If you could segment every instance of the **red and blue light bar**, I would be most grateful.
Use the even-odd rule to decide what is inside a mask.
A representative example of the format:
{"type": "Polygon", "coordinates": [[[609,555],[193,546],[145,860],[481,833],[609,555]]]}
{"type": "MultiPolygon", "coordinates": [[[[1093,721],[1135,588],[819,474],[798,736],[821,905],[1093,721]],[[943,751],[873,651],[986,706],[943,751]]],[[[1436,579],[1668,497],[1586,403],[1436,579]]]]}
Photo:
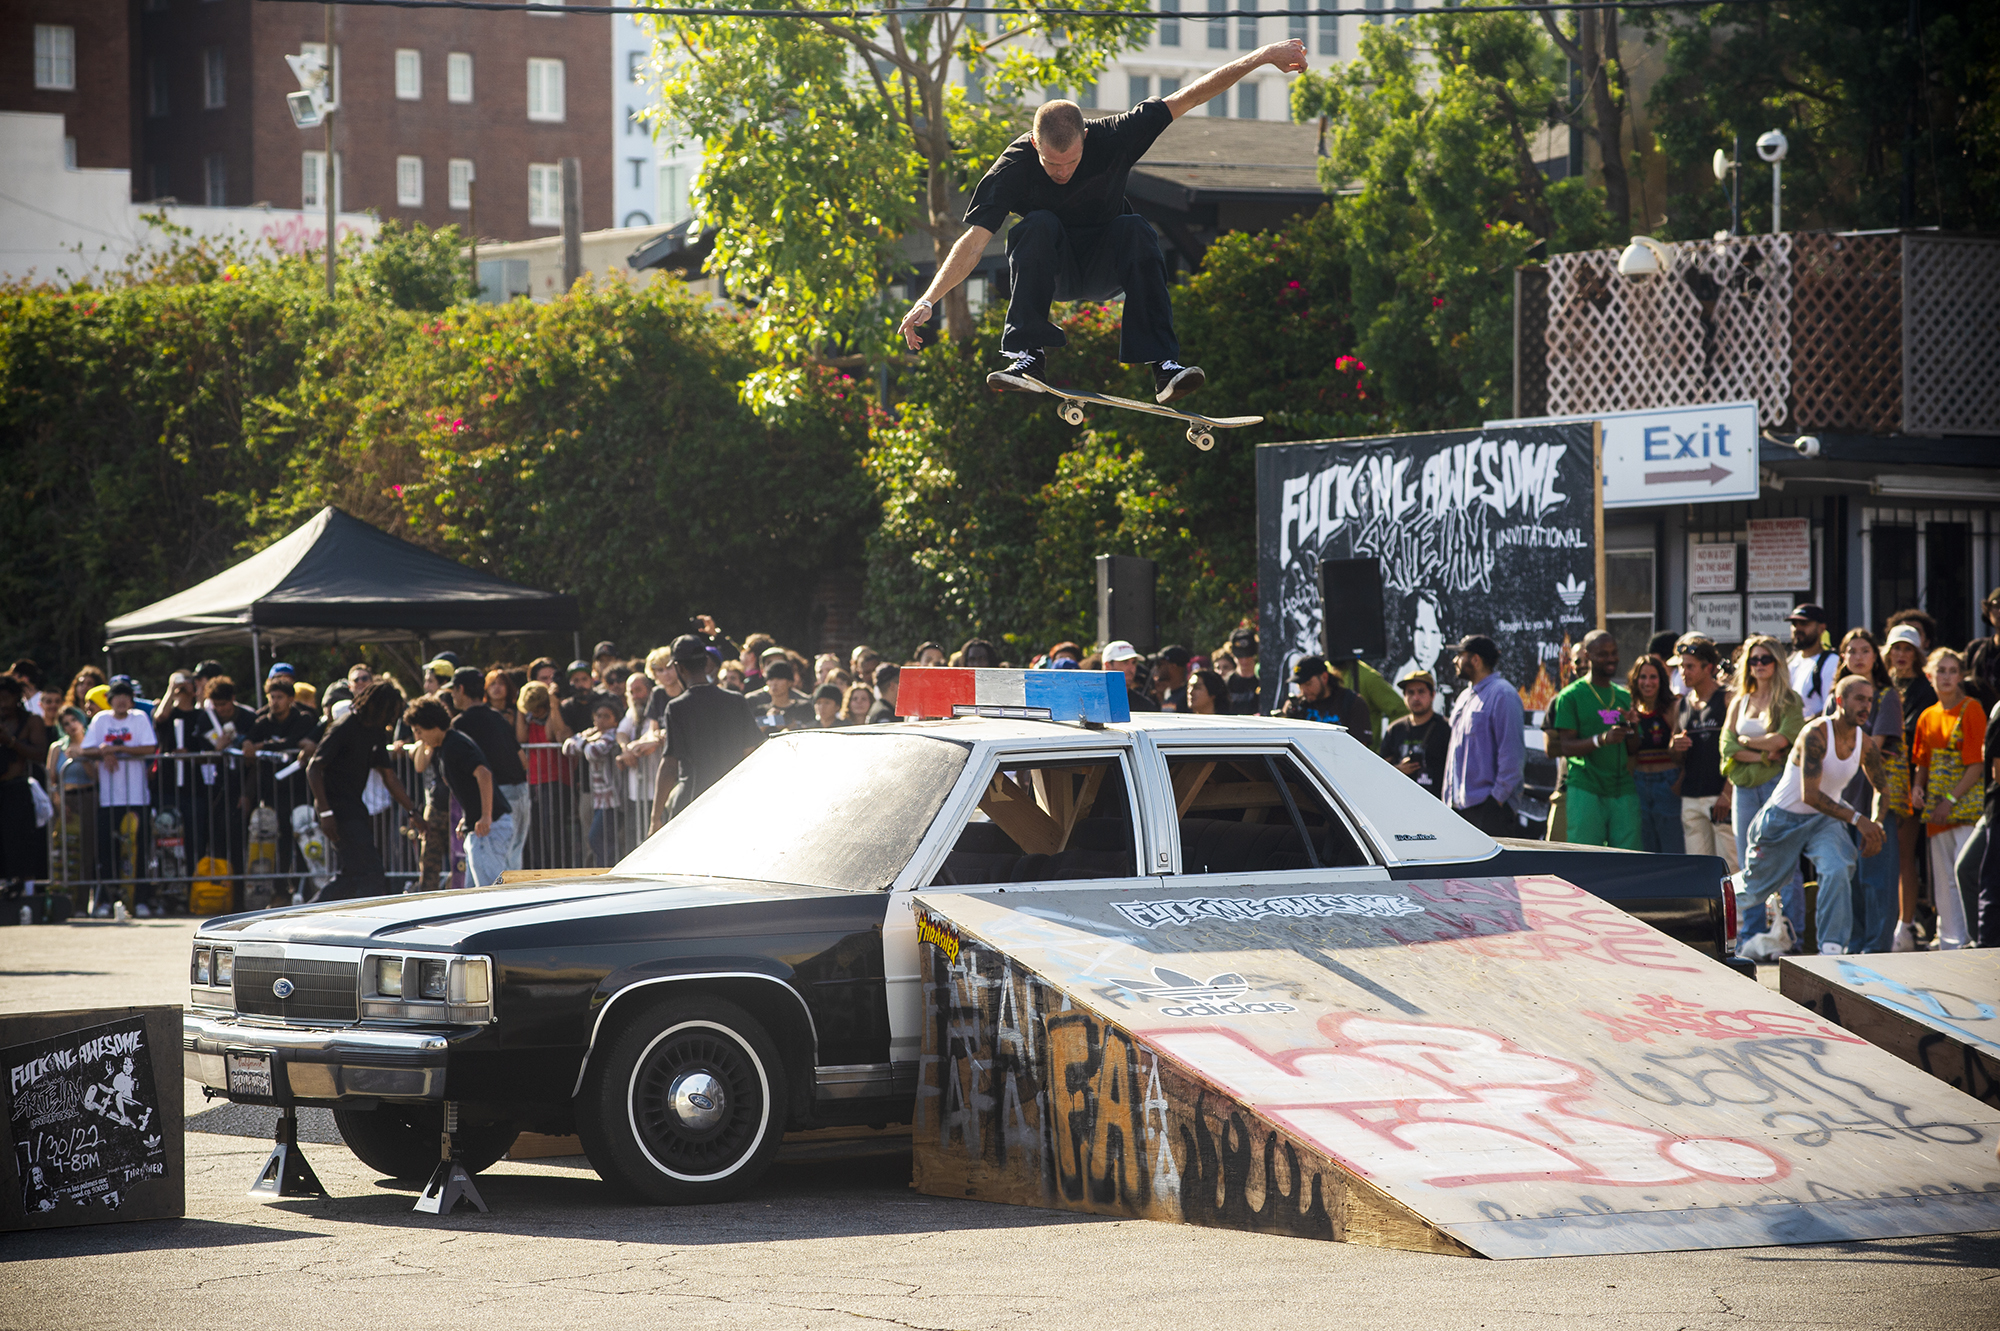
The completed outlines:
{"type": "Polygon", "coordinates": [[[1124,673],[1116,671],[1014,670],[933,667],[905,669],[900,676],[897,705],[900,718],[943,718],[968,715],[1082,722],[1100,724],[1131,720],[1124,673]]]}

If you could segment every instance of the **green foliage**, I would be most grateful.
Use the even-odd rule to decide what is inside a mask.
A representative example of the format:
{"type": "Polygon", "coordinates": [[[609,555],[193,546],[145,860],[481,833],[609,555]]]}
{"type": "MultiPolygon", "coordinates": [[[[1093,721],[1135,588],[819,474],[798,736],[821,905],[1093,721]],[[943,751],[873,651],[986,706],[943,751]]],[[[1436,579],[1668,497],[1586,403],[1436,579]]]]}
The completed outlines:
{"type": "Polygon", "coordinates": [[[1891,227],[1899,224],[1904,134],[1913,130],[1916,158],[1913,224],[1991,230],[2000,213],[2000,9],[1982,0],[1924,0],[1920,41],[1906,37],[1907,7],[1856,0],[1782,0],[1744,10],[1718,7],[1649,18],[1649,40],[1665,44],[1667,71],[1649,98],[1655,133],[1670,164],[1669,233],[1676,238],[1701,238],[1729,226],[1729,185],[1714,182],[1711,155],[1741,138],[1743,228],[1769,231],[1770,173],[1752,147],[1760,133],[1778,127],[1790,140],[1783,172],[1785,229],[1891,227]]]}
{"type": "Polygon", "coordinates": [[[1555,251],[1592,247],[1609,239],[1600,192],[1579,179],[1548,183],[1534,163],[1530,146],[1537,134],[1560,118],[1561,62],[1548,38],[1528,15],[1466,9],[1364,29],[1357,58],[1328,75],[1304,74],[1294,86],[1293,112],[1300,121],[1320,120],[1326,136],[1320,179],[1337,197],[1327,225],[1346,264],[1357,347],[1398,426],[1409,429],[1461,426],[1505,411],[1511,382],[1512,273],[1539,239],[1555,251]]]}
{"type": "Polygon", "coordinates": [[[476,294],[469,266],[460,253],[466,241],[456,224],[435,229],[393,220],[383,223],[372,244],[364,248],[356,245],[350,261],[350,281],[367,297],[402,310],[437,312],[476,294]]]}

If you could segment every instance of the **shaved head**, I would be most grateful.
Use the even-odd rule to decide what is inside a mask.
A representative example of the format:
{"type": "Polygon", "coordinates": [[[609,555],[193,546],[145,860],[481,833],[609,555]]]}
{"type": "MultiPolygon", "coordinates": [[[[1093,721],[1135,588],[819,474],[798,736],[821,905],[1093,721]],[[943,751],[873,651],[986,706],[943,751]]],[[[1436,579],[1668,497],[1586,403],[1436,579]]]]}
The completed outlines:
{"type": "Polygon", "coordinates": [[[1058,153],[1066,153],[1081,140],[1084,130],[1084,120],[1079,106],[1073,101],[1059,99],[1047,102],[1038,108],[1034,116],[1032,134],[1037,146],[1058,153]]]}

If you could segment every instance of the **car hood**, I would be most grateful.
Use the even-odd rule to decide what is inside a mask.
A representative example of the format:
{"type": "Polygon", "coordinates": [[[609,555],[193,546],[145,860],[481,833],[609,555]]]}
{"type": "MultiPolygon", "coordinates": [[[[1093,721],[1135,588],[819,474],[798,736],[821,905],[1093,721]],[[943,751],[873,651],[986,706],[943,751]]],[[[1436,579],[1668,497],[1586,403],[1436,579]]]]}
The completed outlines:
{"type": "Polygon", "coordinates": [[[532,927],[537,938],[553,940],[574,926],[596,933],[606,920],[617,920],[617,935],[635,940],[655,931],[661,916],[672,917],[677,935],[701,931],[692,914],[780,901],[857,895],[832,889],[746,880],[664,875],[596,875],[439,892],[373,897],[225,917],[207,922],[199,932],[206,937],[244,941],[348,946],[382,945],[455,948],[532,927]]]}

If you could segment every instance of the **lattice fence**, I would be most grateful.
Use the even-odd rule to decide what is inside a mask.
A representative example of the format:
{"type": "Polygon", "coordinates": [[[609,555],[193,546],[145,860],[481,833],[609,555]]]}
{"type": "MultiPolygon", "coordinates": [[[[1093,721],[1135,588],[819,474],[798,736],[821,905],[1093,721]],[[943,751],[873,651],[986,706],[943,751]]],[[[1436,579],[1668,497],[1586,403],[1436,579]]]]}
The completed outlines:
{"type": "Polygon", "coordinates": [[[1901,426],[1907,434],[2000,434],[2000,240],[1907,235],[1900,238],[1903,281],[1900,328],[1903,351],[1901,381],[1901,426]]]}
{"type": "Polygon", "coordinates": [[[1903,413],[1903,313],[1902,252],[1899,236],[1803,233],[1793,236],[1791,335],[1793,370],[1788,423],[1793,430],[1848,430],[1886,434],[1900,429],[1903,413]]]}
{"type": "Polygon", "coordinates": [[[1519,327],[1517,331],[1514,414],[1518,417],[1532,417],[1548,414],[1548,359],[1545,333],[1549,320],[1549,274],[1546,266],[1525,266],[1516,271],[1519,327]]]}
{"type": "Polygon", "coordinates": [[[1765,427],[1787,423],[1792,365],[1792,236],[1782,235],[1669,245],[1675,263],[1665,279],[1630,279],[1616,274],[1617,249],[1554,256],[1549,262],[1548,413],[1573,414],[1755,399],[1765,427]]]}

